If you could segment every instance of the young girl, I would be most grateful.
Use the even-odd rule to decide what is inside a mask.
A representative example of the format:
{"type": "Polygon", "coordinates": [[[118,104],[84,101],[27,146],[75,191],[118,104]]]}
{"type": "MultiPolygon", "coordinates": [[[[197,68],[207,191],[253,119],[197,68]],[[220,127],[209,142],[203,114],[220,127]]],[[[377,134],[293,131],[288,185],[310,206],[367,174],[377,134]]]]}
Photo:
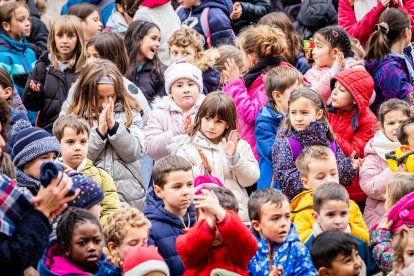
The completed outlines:
{"type": "Polygon", "coordinates": [[[224,92],[231,96],[236,104],[238,115],[238,128],[240,132],[241,138],[245,139],[251,146],[257,160],[259,156],[256,149],[256,144],[254,136],[254,125],[256,117],[259,111],[264,105],[267,100],[264,84],[263,77],[266,72],[272,68],[278,66],[288,66],[288,64],[283,62],[284,57],[282,55],[287,48],[286,38],[283,32],[275,28],[263,25],[250,27],[241,32],[237,40],[237,43],[242,52],[245,67],[247,68],[247,72],[241,77],[238,67],[233,60],[229,60],[226,65],[226,70],[223,72],[226,84],[223,88],[224,92]]]}
{"type": "Polygon", "coordinates": [[[216,48],[217,53],[218,51],[218,56],[216,57],[214,67],[218,70],[220,74],[220,78],[219,82],[221,87],[225,85],[226,85],[224,78],[224,70],[226,69],[225,65],[228,59],[233,59],[237,66],[240,72],[244,73],[243,72],[245,71],[245,67],[241,51],[236,47],[232,45],[222,45],[216,48]]]}
{"type": "Polygon", "coordinates": [[[86,64],[82,70],[74,92],[73,101],[69,107],[67,113],[82,116],[86,119],[92,128],[89,139],[88,157],[99,167],[105,170],[112,175],[122,203],[142,210],[145,197],[141,175],[139,160],[143,153],[143,140],[142,119],[140,115],[140,107],[138,103],[124,88],[122,76],[117,68],[112,62],[105,60],[97,60],[92,63],[86,64]]]}
{"type": "Polygon", "coordinates": [[[384,207],[386,213],[381,220],[378,225],[374,225],[371,232],[371,247],[373,251],[373,259],[383,272],[387,273],[391,272],[393,264],[393,250],[392,241],[393,233],[399,232],[399,229],[407,229],[412,227],[412,223],[403,222],[405,219],[409,219],[410,217],[403,214],[411,214],[413,212],[412,203],[414,196],[414,187],[412,184],[414,180],[414,175],[410,173],[395,173],[393,177],[388,182],[384,207]],[[399,216],[400,212],[402,215],[399,216]]]}
{"type": "Polygon", "coordinates": [[[31,23],[30,22],[30,16],[28,8],[24,4],[17,2],[10,2],[1,6],[0,15],[0,67],[4,68],[11,76],[18,93],[22,95],[27,79],[27,77],[33,68],[36,61],[36,57],[34,51],[29,48],[29,45],[26,39],[30,34],[31,23]]]}
{"type": "Polygon", "coordinates": [[[368,43],[369,47],[366,59],[368,60],[366,67],[374,79],[376,95],[375,101],[371,106],[371,110],[377,114],[380,105],[388,99],[395,98],[404,100],[408,100],[408,94],[413,91],[414,71],[413,59],[411,53],[412,47],[409,45],[412,37],[410,19],[406,13],[398,9],[390,8],[381,14],[379,22],[376,26],[376,31],[371,35],[368,43]]]}
{"type": "Polygon", "coordinates": [[[103,237],[101,227],[96,217],[91,213],[84,209],[71,207],[64,213],[57,226],[56,234],[57,238],[51,240],[48,248],[45,254],[40,261],[38,267],[39,274],[43,276],[48,275],[116,275],[121,273],[120,269],[108,263],[106,255],[102,252],[103,242],[103,237]]]}
{"type": "Polygon", "coordinates": [[[390,275],[413,275],[414,269],[414,260],[412,252],[414,251],[414,229],[401,229],[394,237],[395,242],[394,249],[393,260],[394,262],[393,267],[393,271],[390,275]]]}
{"type": "Polygon", "coordinates": [[[34,70],[30,73],[26,87],[22,97],[23,102],[28,109],[39,112],[37,116],[37,126],[43,128],[51,134],[53,123],[59,115],[63,104],[67,97],[69,88],[75,83],[78,77],[78,73],[86,61],[86,56],[84,50],[84,43],[82,26],[76,17],[67,15],[58,18],[53,25],[49,38],[48,44],[49,52],[44,52],[36,64],[34,70]]]}
{"type": "Polygon", "coordinates": [[[158,98],[154,101],[153,108],[145,128],[145,151],[152,159],[157,160],[170,154],[167,147],[175,136],[185,133],[191,122],[191,117],[196,114],[205,97],[201,94],[202,88],[202,73],[200,69],[189,63],[177,63],[170,66],[165,73],[167,95],[162,98],[158,98]]]}
{"type": "Polygon", "coordinates": [[[219,92],[214,92],[207,95],[196,116],[194,125],[191,128],[188,135],[182,140],[184,143],[173,150],[173,152],[186,158],[193,166],[194,176],[203,175],[211,175],[220,179],[226,188],[232,191],[238,200],[240,217],[245,223],[249,223],[248,211],[247,208],[248,196],[245,188],[250,186],[257,182],[260,173],[257,161],[254,156],[250,145],[245,141],[239,139],[239,135],[236,129],[236,108],[232,99],[226,94],[219,92]]]}
{"type": "Polygon", "coordinates": [[[303,52],[302,43],[289,17],[285,13],[281,12],[274,12],[264,16],[260,19],[258,23],[263,25],[267,25],[282,30],[286,34],[287,44],[288,46],[286,50],[283,54],[287,62],[291,64],[303,74],[304,74],[310,69],[310,65],[305,57],[303,52]]]}
{"type": "Polygon", "coordinates": [[[132,23],[133,19],[133,14],[130,14],[130,7],[126,4],[130,4],[130,0],[115,0],[115,4],[116,6],[108,20],[106,24],[106,29],[105,27],[104,32],[108,32],[106,31],[118,33],[121,37],[124,37],[127,30],[130,24],[132,23]]]}
{"type": "Polygon", "coordinates": [[[279,127],[279,131],[272,148],[272,161],[276,179],[280,186],[282,192],[290,199],[304,190],[301,180],[301,176],[295,164],[295,160],[292,154],[292,145],[287,138],[292,139],[299,142],[301,149],[310,146],[317,145],[321,145],[333,148],[337,161],[340,184],[345,186],[351,184],[355,174],[354,167],[358,168],[359,161],[353,160],[353,156],[347,158],[335,140],[333,133],[328,123],[327,113],[321,97],[317,92],[308,88],[298,88],[291,92],[288,102],[288,109],[285,121],[283,126],[279,127]]]}
{"type": "Polygon", "coordinates": [[[83,4],[75,5],[70,8],[67,14],[76,16],[80,19],[83,27],[85,41],[87,41],[94,37],[102,31],[103,23],[102,25],[101,19],[98,8],[94,5],[85,3],[83,4]]]}
{"type": "Polygon", "coordinates": [[[367,144],[364,151],[365,159],[361,167],[359,174],[361,188],[368,197],[364,213],[364,218],[369,228],[370,228],[379,222],[385,213],[384,205],[387,185],[390,178],[392,178],[393,174],[386,162],[385,154],[401,146],[397,138],[396,132],[401,122],[410,116],[410,109],[408,104],[402,100],[392,99],[383,103],[379,110],[379,124],[381,129],[377,131],[375,135],[367,144]]]}
{"type": "Polygon", "coordinates": [[[317,31],[314,36],[315,47],[313,50],[313,57],[315,64],[305,75],[306,79],[311,85],[321,96],[325,104],[330,102],[331,89],[330,88],[330,81],[340,70],[348,68],[359,68],[364,69],[364,60],[356,61],[353,54],[351,43],[349,36],[343,28],[336,26],[328,26],[317,31]]]}
{"type": "Polygon", "coordinates": [[[158,57],[157,53],[160,46],[160,29],[153,23],[137,20],[130,25],[125,36],[125,43],[130,63],[126,76],[131,81],[142,90],[150,105],[152,104],[156,96],[164,96],[164,76],[163,76],[165,68],[164,66],[158,57]]]}

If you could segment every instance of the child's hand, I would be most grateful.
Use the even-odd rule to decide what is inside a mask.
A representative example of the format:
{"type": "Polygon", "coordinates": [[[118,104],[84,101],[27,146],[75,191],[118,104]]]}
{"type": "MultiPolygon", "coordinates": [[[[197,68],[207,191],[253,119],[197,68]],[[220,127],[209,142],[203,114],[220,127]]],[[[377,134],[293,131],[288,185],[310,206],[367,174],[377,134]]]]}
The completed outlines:
{"type": "MultiPolygon", "coordinates": [[[[389,0],[381,0],[381,4],[385,7],[388,7],[391,1],[389,0]]],[[[392,1],[394,5],[395,2],[398,7],[398,0],[396,1],[392,1]]]]}
{"type": "Polygon", "coordinates": [[[202,163],[204,167],[208,172],[210,175],[212,171],[212,169],[213,169],[211,164],[207,158],[204,153],[201,149],[197,149],[199,154],[202,161],[202,163]]]}
{"type": "Polygon", "coordinates": [[[365,159],[363,158],[364,159],[359,158],[355,159],[356,154],[356,150],[355,152],[354,150],[350,157],[351,158],[351,162],[354,169],[356,170],[360,168],[365,159]]]}
{"type": "Polygon", "coordinates": [[[233,157],[236,153],[237,147],[239,140],[239,135],[237,130],[231,130],[230,135],[229,133],[228,139],[224,138],[222,140],[223,146],[225,151],[228,156],[233,157]]]}
{"type": "Polygon", "coordinates": [[[187,113],[185,113],[183,117],[183,124],[184,132],[187,133],[187,132],[191,126],[192,122],[191,114],[187,113]]]}
{"type": "Polygon", "coordinates": [[[278,267],[272,267],[271,272],[270,270],[269,276],[283,276],[283,267],[279,265],[278,267]]]}
{"type": "Polygon", "coordinates": [[[99,132],[103,135],[107,135],[106,134],[108,130],[107,117],[108,107],[109,106],[104,103],[102,105],[103,109],[100,114],[99,116],[98,123],[98,128],[99,132]]]}
{"type": "Polygon", "coordinates": [[[233,6],[233,11],[230,15],[230,19],[232,20],[236,20],[240,18],[242,14],[242,7],[240,3],[239,2],[235,2],[233,6]]]}
{"type": "Polygon", "coordinates": [[[106,114],[106,119],[108,128],[111,129],[114,127],[115,123],[114,114],[113,109],[114,111],[114,103],[111,97],[109,100],[107,113],[106,114]]]}
{"type": "Polygon", "coordinates": [[[398,172],[408,172],[406,164],[401,164],[398,168],[398,172]]]}
{"type": "Polygon", "coordinates": [[[203,210],[207,212],[216,217],[217,221],[221,221],[225,216],[226,212],[223,207],[222,208],[217,197],[214,193],[214,192],[204,189],[203,189],[201,195],[198,195],[194,196],[194,206],[203,210]]]}
{"type": "Polygon", "coordinates": [[[227,68],[223,70],[224,83],[227,84],[233,81],[238,79],[240,77],[240,73],[239,69],[234,60],[235,59],[229,58],[225,63],[225,68],[227,68]]]}
{"type": "Polygon", "coordinates": [[[339,52],[336,56],[335,61],[333,66],[335,67],[336,66],[341,69],[344,69],[345,67],[345,61],[344,54],[341,52],[339,52]]]}
{"type": "Polygon", "coordinates": [[[36,81],[31,80],[29,84],[30,89],[36,92],[40,92],[40,85],[42,85],[38,82],[34,82],[36,81]]]}
{"type": "Polygon", "coordinates": [[[122,271],[123,265],[124,262],[118,257],[112,256],[108,256],[107,259],[108,262],[115,266],[120,268],[122,271]]]}
{"type": "Polygon", "coordinates": [[[216,217],[210,214],[203,209],[199,209],[199,213],[198,220],[202,220],[202,219],[206,220],[206,221],[210,227],[214,228],[216,225],[216,217]]]}
{"type": "Polygon", "coordinates": [[[392,226],[393,222],[392,220],[388,221],[387,214],[388,216],[387,212],[378,224],[377,227],[377,229],[383,229],[390,230],[391,226],[392,226]]]}

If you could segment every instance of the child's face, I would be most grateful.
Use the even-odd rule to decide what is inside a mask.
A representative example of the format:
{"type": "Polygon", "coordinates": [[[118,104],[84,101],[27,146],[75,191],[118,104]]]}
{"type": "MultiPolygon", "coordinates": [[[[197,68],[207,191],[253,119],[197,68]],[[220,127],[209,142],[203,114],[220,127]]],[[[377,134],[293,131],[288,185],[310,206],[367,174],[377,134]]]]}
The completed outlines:
{"type": "Polygon", "coordinates": [[[404,266],[407,267],[411,264],[414,263],[414,239],[412,238],[408,238],[408,240],[406,246],[404,250],[404,256],[403,254],[404,260],[404,266]]]}
{"type": "Polygon", "coordinates": [[[291,224],[290,219],[290,207],[288,201],[285,201],[281,204],[277,204],[269,202],[264,203],[260,208],[261,217],[260,221],[253,220],[252,225],[255,230],[259,232],[261,238],[266,238],[272,241],[277,243],[281,243],[285,241],[289,233],[291,224]]]}
{"type": "Polygon", "coordinates": [[[205,137],[207,137],[212,143],[217,144],[219,143],[221,139],[223,134],[227,128],[228,124],[224,121],[219,119],[217,115],[213,118],[211,118],[207,116],[204,116],[201,120],[201,131],[205,137]]]}
{"type": "Polygon", "coordinates": [[[100,55],[94,46],[90,46],[88,47],[87,48],[87,52],[86,50],[87,56],[87,60],[90,64],[91,63],[94,61],[98,59],[100,59],[100,55]]]}
{"type": "Polygon", "coordinates": [[[160,38],[160,33],[159,29],[154,27],[148,31],[147,35],[144,36],[141,43],[140,50],[141,54],[139,63],[144,63],[149,60],[153,60],[154,57],[158,50],[159,50],[161,37],[160,38]]]}
{"type": "Polygon", "coordinates": [[[333,154],[329,154],[329,159],[313,160],[309,163],[308,168],[308,172],[307,177],[302,177],[302,182],[304,187],[313,191],[321,184],[327,182],[334,182],[339,183],[339,179],[336,161],[335,156],[333,154]]]}
{"type": "Polygon", "coordinates": [[[24,37],[28,37],[30,34],[30,30],[31,26],[29,10],[24,7],[19,7],[14,11],[14,15],[12,18],[10,23],[4,22],[2,24],[3,29],[8,32],[9,37],[14,40],[19,41],[24,37]]]}
{"type": "Polygon", "coordinates": [[[410,150],[414,150],[414,123],[407,125],[404,129],[404,131],[407,136],[408,145],[410,148],[410,150]]]}
{"type": "Polygon", "coordinates": [[[313,102],[305,97],[302,97],[291,103],[290,102],[289,111],[290,122],[293,128],[297,131],[303,130],[310,125],[311,122],[321,119],[323,114],[323,110],[317,110],[313,102]]]}
{"type": "Polygon", "coordinates": [[[103,103],[108,104],[109,102],[110,97],[114,103],[115,103],[117,99],[116,98],[115,85],[111,84],[100,84],[97,86],[98,94],[98,108],[101,112],[103,109],[103,103]]]}
{"type": "Polygon", "coordinates": [[[80,268],[88,272],[92,273],[96,273],[98,263],[101,259],[102,255],[102,249],[103,245],[102,240],[102,234],[100,229],[98,225],[89,221],[84,221],[84,222],[77,224],[73,230],[71,242],[68,254],[69,261],[80,268]]]}
{"type": "Polygon", "coordinates": [[[100,18],[98,11],[94,11],[87,17],[85,19],[82,23],[84,31],[85,36],[85,40],[88,40],[94,37],[99,34],[102,30],[103,25],[100,18]]]}
{"type": "Polygon", "coordinates": [[[332,263],[331,268],[326,268],[320,269],[320,275],[324,275],[347,276],[359,276],[362,268],[362,261],[359,255],[357,250],[353,249],[350,256],[345,256],[342,254],[338,254],[332,263]]]}
{"type": "Polygon", "coordinates": [[[348,112],[352,111],[355,107],[357,105],[352,96],[349,92],[342,84],[337,81],[331,95],[332,102],[332,106],[343,111],[348,112]]]}
{"type": "Polygon", "coordinates": [[[45,162],[52,161],[54,161],[57,157],[55,152],[49,152],[38,157],[25,164],[23,170],[24,173],[32,178],[39,180],[40,178],[40,169],[41,165],[45,162]]]}
{"type": "Polygon", "coordinates": [[[295,89],[302,86],[301,84],[300,86],[298,81],[296,81],[296,82],[285,90],[283,94],[278,91],[273,91],[272,95],[273,97],[274,102],[275,101],[277,106],[285,113],[287,113],[288,109],[288,102],[291,92],[295,89]]]}
{"type": "Polygon", "coordinates": [[[322,204],[319,214],[313,211],[313,213],[315,220],[320,226],[323,231],[334,230],[345,231],[347,228],[349,220],[349,203],[344,201],[336,200],[328,200],[322,204]]]}
{"type": "Polygon", "coordinates": [[[154,186],[154,190],[157,196],[164,200],[164,208],[171,213],[180,216],[184,216],[193,199],[193,179],[194,181],[192,170],[188,171],[173,171],[165,175],[166,182],[163,188],[160,187],[155,184],[154,186]]]}
{"type": "Polygon", "coordinates": [[[200,94],[200,90],[198,85],[192,80],[185,78],[183,78],[178,80],[173,83],[170,89],[170,96],[179,107],[185,112],[189,111],[195,104],[200,94]]]}
{"type": "Polygon", "coordinates": [[[99,202],[98,204],[96,204],[87,210],[91,213],[99,220],[99,219],[101,215],[102,208],[99,202]]]}
{"type": "Polygon", "coordinates": [[[384,122],[382,128],[382,130],[388,139],[394,142],[398,142],[397,134],[397,130],[402,121],[403,121],[408,118],[404,113],[402,110],[394,110],[385,114],[384,118],[384,122]]]}
{"type": "Polygon", "coordinates": [[[315,64],[318,66],[323,67],[327,66],[328,67],[332,67],[334,63],[335,59],[333,48],[332,51],[327,41],[321,36],[317,34],[314,36],[315,47],[313,50],[313,59],[315,60],[315,64]]]}
{"type": "Polygon", "coordinates": [[[125,228],[126,234],[125,238],[122,240],[119,246],[111,246],[110,248],[112,256],[113,255],[120,258],[122,260],[124,260],[125,256],[125,252],[126,252],[131,248],[137,246],[145,246],[147,245],[148,237],[148,228],[146,227],[132,227],[128,224],[125,228]]]}
{"type": "Polygon", "coordinates": [[[84,132],[76,133],[76,130],[70,127],[65,127],[63,133],[60,143],[61,147],[61,152],[64,163],[68,165],[75,170],[82,161],[86,158],[88,150],[88,133],[84,132]]]}
{"type": "Polygon", "coordinates": [[[0,84],[0,99],[2,99],[6,101],[9,99],[13,91],[13,88],[11,87],[3,88],[0,84]]]}
{"type": "Polygon", "coordinates": [[[55,34],[55,41],[56,47],[62,60],[66,60],[70,58],[77,44],[78,39],[75,33],[63,33],[59,32],[55,34]]]}
{"type": "Polygon", "coordinates": [[[170,48],[170,55],[171,63],[182,60],[185,60],[186,62],[193,63],[195,62],[197,56],[197,52],[194,47],[190,46],[185,47],[181,47],[174,45],[173,44],[170,48]]]}

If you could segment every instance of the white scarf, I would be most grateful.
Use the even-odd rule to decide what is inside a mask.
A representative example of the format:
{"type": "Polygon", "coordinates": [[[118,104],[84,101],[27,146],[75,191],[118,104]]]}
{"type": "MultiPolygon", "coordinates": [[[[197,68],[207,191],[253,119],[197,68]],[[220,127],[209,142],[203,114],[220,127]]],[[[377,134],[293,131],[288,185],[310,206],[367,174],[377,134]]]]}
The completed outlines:
{"type": "Polygon", "coordinates": [[[390,152],[398,148],[401,144],[397,141],[398,142],[393,142],[387,138],[385,134],[380,130],[378,130],[375,135],[372,141],[372,146],[374,150],[380,157],[382,159],[386,162],[385,154],[390,152]]]}

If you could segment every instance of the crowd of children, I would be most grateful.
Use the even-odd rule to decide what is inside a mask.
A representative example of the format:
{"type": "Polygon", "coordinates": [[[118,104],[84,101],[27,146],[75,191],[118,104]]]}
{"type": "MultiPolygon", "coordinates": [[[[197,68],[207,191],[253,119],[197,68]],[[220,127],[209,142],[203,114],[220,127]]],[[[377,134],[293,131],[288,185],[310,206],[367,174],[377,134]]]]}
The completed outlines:
{"type": "Polygon", "coordinates": [[[191,0],[69,0],[62,8],[62,15],[44,24],[39,18],[46,4],[43,0],[0,1],[0,262],[3,275],[272,275],[414,275],[414,97],[414,70],[412,25],[414,21],[414,1],[372,0],[269,1],[191,0]]]}

